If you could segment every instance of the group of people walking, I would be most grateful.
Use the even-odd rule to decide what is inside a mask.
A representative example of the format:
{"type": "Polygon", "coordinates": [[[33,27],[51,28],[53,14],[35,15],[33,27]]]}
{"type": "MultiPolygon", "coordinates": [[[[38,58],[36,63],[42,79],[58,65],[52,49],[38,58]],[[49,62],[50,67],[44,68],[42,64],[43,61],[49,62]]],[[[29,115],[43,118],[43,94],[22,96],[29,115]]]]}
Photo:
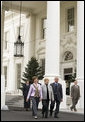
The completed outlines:
{"type": "MultiPolygon", "coordinates": [[[[36,120],[37,118],[37,113],[39,102],[42,101],[42,117],[45,118],[43,117],[47,118],[48,116],[49,102],[50,104],[50,116],[52,116],[53,112],[53,110],[56,102],[56,109],[55,107],[54,117],[57,118],[58,118],[58,116],[60,104],[63,100],[63,94],[62,85],[57,81],[59,81],[58,77],[56,77],[54,78],[54,82],[50,84],[49,83],[49,79],[47,78],[44,79],[44,85],[39,84],[38,81],[38,79],[35,75],[32,80],[33,80],[33,84],[31,84],[30,86],[29,81],[27,81],[23,89],[24,101],[24,106],[26,109],[27,111],[29,107],[30,109],[30,98],[32,101],[32,117],[33,115],[36,120]]],[[[74,86],[72,89],[72,94],[73,104],[71,108],[69,109],[74,110],[72,109],[76,110],[75,104],[76,105],[78,100],[80,96],[78,95],[77,95],[78,97],[76,99],[74,98],[75,96],[73,98],[74,86]],[[74,102],[75,101],[77,102],[74,102]]],[[[79,95],[79,85],[78,88],[78,92],[77,92],[79,95]]],[[[76,88],[77,90],[77,85],[76,88]]]]}

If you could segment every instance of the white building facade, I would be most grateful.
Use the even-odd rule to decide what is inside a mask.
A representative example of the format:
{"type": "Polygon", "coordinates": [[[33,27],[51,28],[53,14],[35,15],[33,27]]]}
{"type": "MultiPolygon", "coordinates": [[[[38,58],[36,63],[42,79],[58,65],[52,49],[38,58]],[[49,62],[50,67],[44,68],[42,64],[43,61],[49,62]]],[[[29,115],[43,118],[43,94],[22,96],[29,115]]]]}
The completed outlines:
{"type": "Polygon", "coordinates": [[[58,81],[62,84],[63,88],[64,96],[64,100],[62,104],[62,107],[66,108],[66,80],[68,80],[68,77],[76,72],[76,79],[77,79],[80,86],[81,94],[82,92],[81,97],[79,101],[79,108],[84,108],[84,2],[82,1],[62,1],[64,2],[56,1],[37,1],[33,2],[29,1],[22,1],[22,11],[21,30],[22,40],[24,43],[24,57],[18,58],[14,57],[14,42],[16,42],[19,30],[19,1],[14,2],[12,1],[2,1],[2,18],[1,16],[2,21],[1,25],[2,27],[2,31],[1,29],[2,35],[1,43],[2,45],[2,73],[5,77],[5,92],[8,93],[15,94],[19,94],[20,92],[19,88],[20,86],[21,78],[22,76],[27,63],[34,55],[39,62],[41,66],[42,64],[45,70],[45,74],[44,77],[48,77],[50,79],[50,83],[54,81],[54,77],[57,76],[61,79],[58,81]]]}

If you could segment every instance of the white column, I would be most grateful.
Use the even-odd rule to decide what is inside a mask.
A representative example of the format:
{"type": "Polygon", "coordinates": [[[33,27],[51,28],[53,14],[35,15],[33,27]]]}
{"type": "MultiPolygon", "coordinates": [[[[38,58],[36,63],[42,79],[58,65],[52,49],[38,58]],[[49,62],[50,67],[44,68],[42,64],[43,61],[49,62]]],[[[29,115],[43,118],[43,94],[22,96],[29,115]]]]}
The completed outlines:
{"type": "Polygon", "coordinates": [[[2,6],[2,0],[1,2],[1,72],[3,75],[3,42],[4,38],[3,40],[4,36],[4,21],[5,11],[3,7],[2,6]]]}
{"type": "Polygon", "coordinates": [[[84,108],[84,1],[77,1],[77,79],[79,83],[80,87],[81,97],[79,102],[80,106],[80,108],[84,108]]]}
{"type": "MultiPolygon", "coordinates": [[[[47,25],[46,40],[46,56],[45,61],[46,59],[45,68],[45,77],[48,77],[50,79],[50,83],[53,82],[54,82],[54,77],[56,76],[60,77],[59,69],[60,67],[60,1],[47,1],[47,25]]],[[[63,96],[64,98],[62,103],[60,107],[62,108],[66,108],[66,95],[65,91],[66,89],[66,85],[64,81],[63,82],[61,78],[59,78],[59,82],[62,84],[63,90],[63,96]]]]}
{"type": "Polygon", "coordinates": [[[5,105],[5,81],[3,73],[3,44],[4,30],[4,21],[5,11],[2,6],[2,0],[1,3],[1,110],[5,105]]]}
{"type": "Polygon", "coordinates": [[[35,17],[31,12],[30,17],[30,26],[29,30],[30,28],[29,32],[30,36],[29,34],[29,59],[35,55],[35,17]]]}
{"type": "Polygon", "coordinates": [[[47,1],[47,29],[46,44],[46,57],[45,61],[46,59],[45,72],[45,77],[52,77],[59,76],[59,65],[60,61],[59,63],[60,48],[60,1],[47,1]]]}

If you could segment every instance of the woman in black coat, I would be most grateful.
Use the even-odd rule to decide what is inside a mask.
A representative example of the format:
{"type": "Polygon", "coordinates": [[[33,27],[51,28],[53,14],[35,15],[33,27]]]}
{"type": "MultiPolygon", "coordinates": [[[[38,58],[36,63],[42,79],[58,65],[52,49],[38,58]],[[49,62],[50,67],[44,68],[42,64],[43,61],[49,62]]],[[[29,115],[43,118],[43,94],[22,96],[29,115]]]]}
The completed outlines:
{"type": "Polygon", "coordinates": [[[26,110],[27,112],[28,108],[30,108],[30,98],[28,102],[26,102],[26,100],[29,90],[30,86],[29,81],[26,81],[26,83],[23,88],[23,92],[24,100],[24,107],[26,110]]]}

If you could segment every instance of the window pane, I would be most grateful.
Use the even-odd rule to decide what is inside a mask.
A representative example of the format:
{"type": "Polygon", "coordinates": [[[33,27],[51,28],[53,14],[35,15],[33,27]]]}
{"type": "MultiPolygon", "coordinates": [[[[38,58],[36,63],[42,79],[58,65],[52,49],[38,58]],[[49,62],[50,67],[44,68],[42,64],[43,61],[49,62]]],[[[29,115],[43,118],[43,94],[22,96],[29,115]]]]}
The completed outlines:
{"type": "Polygon", "coordinates": [[[64,58],[65,61],[72,60],[73,59],[73,55],[70,51],[66,51],[64,55],[65,55],[65,60],[64,58]]]}
{"type": "Polygon", "coordinates": [[[42,68],[43,76],[45,73],[45,59],[41,59],[41,62],[40,63],[42,68]]]}
{"type": "Polygon", "coordinates": [[[65,69],[64,70],[64,74],[72,73],[73,71],[73,69],[71,68],[67,68],[65,69]]]}
{"type": "Polygon", "coordinates": [[[74,8],[69,9],[67,11],[67,15],[68,27],[68,31],[73,31],[74,27],[74,8]],[[72,27],[71,28],[71,26],[72,26],[72,27]]]}
{"type": "Polygon", "coordinates": [[[46,39],[46,25],[47,19],[43,19],[43,39],[46,39]]]}

